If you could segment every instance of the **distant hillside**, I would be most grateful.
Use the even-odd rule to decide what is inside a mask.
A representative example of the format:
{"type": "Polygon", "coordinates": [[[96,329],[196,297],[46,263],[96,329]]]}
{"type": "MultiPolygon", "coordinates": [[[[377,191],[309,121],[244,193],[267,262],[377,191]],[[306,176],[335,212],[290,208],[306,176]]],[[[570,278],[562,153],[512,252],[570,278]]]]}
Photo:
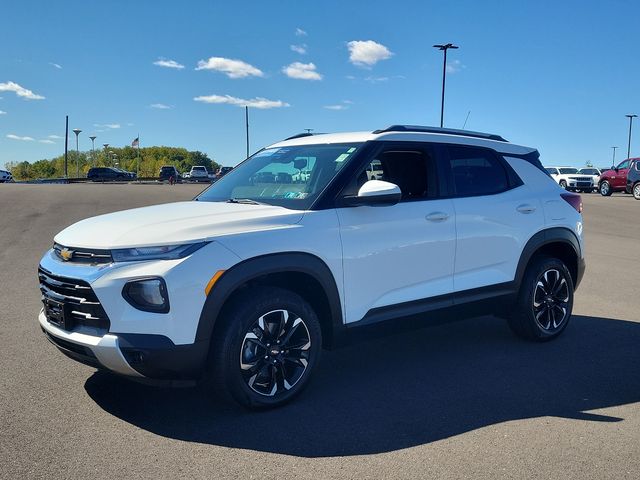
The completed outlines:
{"type": "MultiPolygon", "coordinates": [[[[189,171],[193,165],[203,165],[214,171],[220,166],[203,152],[193,151],[178,147],[154,146],[140,149],[140,177],[156,177],[162,165],[173,165],[181,172],[189,171]]],[[[117,166],[122,169],[133,172],[137,172],[137,149],[128,146],[123,148],[109,147],[107,153],[103,150],[96,150],[93,157],[91,151],[77,153],[73,151],[68,151],[68,177],[76,177],[76,160],[78,159],[80,177],[84,177],[91,166],[117,166]]],[[[13,177],[18,180],[27,180],[41,178],[54,178],[64,176],[64,155],[49,159],[44,159],[32,163],[26,162],[10,162],[6,164],[7,169],[12,172],[13,177]]]]}

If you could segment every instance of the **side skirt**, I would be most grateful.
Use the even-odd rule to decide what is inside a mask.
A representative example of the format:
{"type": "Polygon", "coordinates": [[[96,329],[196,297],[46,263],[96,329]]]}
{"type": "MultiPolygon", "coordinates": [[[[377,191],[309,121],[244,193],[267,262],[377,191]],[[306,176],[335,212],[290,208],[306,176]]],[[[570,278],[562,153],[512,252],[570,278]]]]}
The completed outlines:
{"type": "Polygon", "coordinates": [[[372,309],[359,321],[350,323],[344,326],[339,337],[340,341],[336,343],[336,347],[350,344],[368,339],[400,332],[422,328],[485,315],[505,316],[514,303],[518,292],[515,282],[507,282],[501,284],[458,292],[450,294],[372,309]]]}

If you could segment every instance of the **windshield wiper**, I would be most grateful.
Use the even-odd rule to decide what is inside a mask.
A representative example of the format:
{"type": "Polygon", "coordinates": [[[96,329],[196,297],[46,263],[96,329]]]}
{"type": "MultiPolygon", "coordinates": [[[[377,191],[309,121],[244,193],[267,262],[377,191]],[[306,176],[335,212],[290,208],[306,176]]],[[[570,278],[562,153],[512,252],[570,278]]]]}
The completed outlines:
{"type": "Polygon", "coordinates": [[[226,201],[226,203],[228,203],[247,204],[256,205],[268,205],[268,204],[260,202],[257,201],[252,199],[246,198],[231,198],[226,201]]]}

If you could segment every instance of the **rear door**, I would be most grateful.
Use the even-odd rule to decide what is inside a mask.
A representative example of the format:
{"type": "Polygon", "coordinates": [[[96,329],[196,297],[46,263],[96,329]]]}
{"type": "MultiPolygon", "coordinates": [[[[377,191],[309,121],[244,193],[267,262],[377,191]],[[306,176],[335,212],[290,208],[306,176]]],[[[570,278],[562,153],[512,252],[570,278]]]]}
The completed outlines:
{"type": "Polygon", "coordinates": [[[456,292],[500,284],[514,280],[517,265],[525,244],[544,224],[543,212],[534,192],[521,181],[505,159],[489,149],[470,146],[447,146],[448,162],[456,221],[457,239],[454,270],[454,288],[456,292]]]}

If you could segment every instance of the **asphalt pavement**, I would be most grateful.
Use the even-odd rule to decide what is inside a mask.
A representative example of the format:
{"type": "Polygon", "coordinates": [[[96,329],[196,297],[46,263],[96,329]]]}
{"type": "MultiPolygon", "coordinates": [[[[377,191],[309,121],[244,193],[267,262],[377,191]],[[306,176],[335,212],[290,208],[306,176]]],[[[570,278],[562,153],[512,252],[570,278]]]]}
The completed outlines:
{"type": "Polygon", "coordinates": [[[37,322],[40,300],[35,269],[56,232],[82,218],[122,209],[190,199],[204,188],[200,185],[6,185],[0,186],[0,478],[258,478],[262,479],[403,478],[585,478],[638,479],[640,470],[640,294],[637,280],[640,267],[640,202],[620,193],[608,198],[595,194],[584,194],[587,270],[575,299],[574,316],[563,337],[545,344],[527,343],[514,337],[503,321],[489,316],[368,341],[335,351],[325,352],[310,387],[293,403],[278,410],[256,413],[220,404],[194,389],[173,389],[143,386],[68,360],[43,338],[37,322]]]}

